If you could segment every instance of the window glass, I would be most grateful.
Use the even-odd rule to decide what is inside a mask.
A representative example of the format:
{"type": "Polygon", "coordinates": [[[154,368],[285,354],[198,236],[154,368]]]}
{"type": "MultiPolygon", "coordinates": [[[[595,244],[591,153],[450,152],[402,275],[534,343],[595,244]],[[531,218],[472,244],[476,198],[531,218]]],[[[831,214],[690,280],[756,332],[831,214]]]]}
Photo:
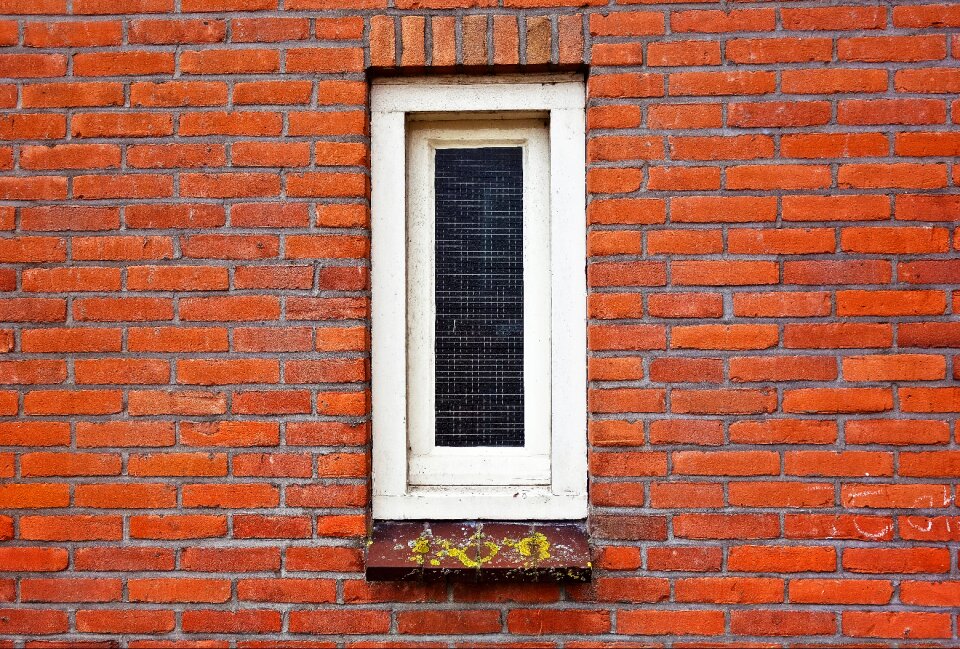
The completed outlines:
{"type": "Polygon", "coordinates": [[[435,444],[447,447],[493,447],[524,446],[523,306],[523,175],[521,147],[439,148],[435,153],[435,444]]]}

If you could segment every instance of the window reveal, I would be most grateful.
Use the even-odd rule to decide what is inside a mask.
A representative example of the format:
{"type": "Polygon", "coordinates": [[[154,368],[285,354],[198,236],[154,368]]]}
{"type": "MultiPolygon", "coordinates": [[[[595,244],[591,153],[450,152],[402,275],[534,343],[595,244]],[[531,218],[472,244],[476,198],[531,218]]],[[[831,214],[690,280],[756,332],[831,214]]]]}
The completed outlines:
{"type": "Polygon", "coordinates": [[[435,159],[435,341],[436,446],[452,447],[515,447],[524,445],[523,230],[523,178],[521,147],[438,148],[435,159]]]}

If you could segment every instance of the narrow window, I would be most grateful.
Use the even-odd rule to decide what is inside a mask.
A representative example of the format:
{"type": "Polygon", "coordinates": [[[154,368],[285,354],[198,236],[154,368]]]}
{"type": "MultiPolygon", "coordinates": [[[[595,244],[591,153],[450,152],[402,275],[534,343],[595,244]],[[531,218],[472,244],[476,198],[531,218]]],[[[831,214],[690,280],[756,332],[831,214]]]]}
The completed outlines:
{"type": "Polygon", "coordinates": [[[555,83],[451,83],[398,82],[374,84],[372,125],[374,518],[384,519],[425,518],[555,519],[584,518],[586,510],[585,300],[583,86],[578,80],[555,83]]]}

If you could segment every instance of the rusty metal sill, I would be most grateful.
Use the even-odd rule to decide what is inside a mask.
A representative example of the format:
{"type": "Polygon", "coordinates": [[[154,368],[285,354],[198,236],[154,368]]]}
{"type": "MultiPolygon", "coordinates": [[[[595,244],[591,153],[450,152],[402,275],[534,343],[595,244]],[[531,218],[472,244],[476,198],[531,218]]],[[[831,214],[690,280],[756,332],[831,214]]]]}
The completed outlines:
{"type": "Polygon", "coordinates": [[[375,521],[366,547],[366,577],[368,581],[431,581],[442,580],[480,582],[515,581],[588,582],[591,578],[589,539],[585,522],[561,522],[506,523],[474,521],[375,521]]]}

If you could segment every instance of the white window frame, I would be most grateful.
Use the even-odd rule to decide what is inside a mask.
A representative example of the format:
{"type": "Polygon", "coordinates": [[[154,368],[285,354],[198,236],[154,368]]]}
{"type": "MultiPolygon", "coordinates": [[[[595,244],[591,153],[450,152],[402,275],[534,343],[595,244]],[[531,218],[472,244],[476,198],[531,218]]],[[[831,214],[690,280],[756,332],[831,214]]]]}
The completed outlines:
{"type": "Polygon", "coordinates": [[[372,337],[373,513],[375,519],[581,519],[587,515],[586,293],[585,162],[584,82],[578,76],[530,79],[496,77],[474,78],[389,79],[374,82],[371,92],[372,337]],[[531,427],[527,444],[521,449],[480,449],[436,448],[433,444],[433,364],[432,315],[432,255],[427,254],[427,263],[408,265],[408,252],[432,240],[432,149],[459,143],[520,145],[524,148],[525,340],[539,334],[543,358],[537,358],[537,345],[525,346],[525,427],[531,427]],[[549,246],[535,246],[527,239],[528,221],[539,210],[547,221],[549,246]],[[548,300],[527,302],[528,283],[548,285],[548,300]],[[536,395],[528,369],[537,367],[548,377],[536,395]],[[539,278],[527,274],[528,260],[544,257],[539,278]],[[537,182],[548,176],[549,191],[535,192],[537,182]],[[532,119],[548,119],[548,129],[537,129],[532,119]],[[417,280],[416,287],[408,291],[410,280],[417,280]]]}

